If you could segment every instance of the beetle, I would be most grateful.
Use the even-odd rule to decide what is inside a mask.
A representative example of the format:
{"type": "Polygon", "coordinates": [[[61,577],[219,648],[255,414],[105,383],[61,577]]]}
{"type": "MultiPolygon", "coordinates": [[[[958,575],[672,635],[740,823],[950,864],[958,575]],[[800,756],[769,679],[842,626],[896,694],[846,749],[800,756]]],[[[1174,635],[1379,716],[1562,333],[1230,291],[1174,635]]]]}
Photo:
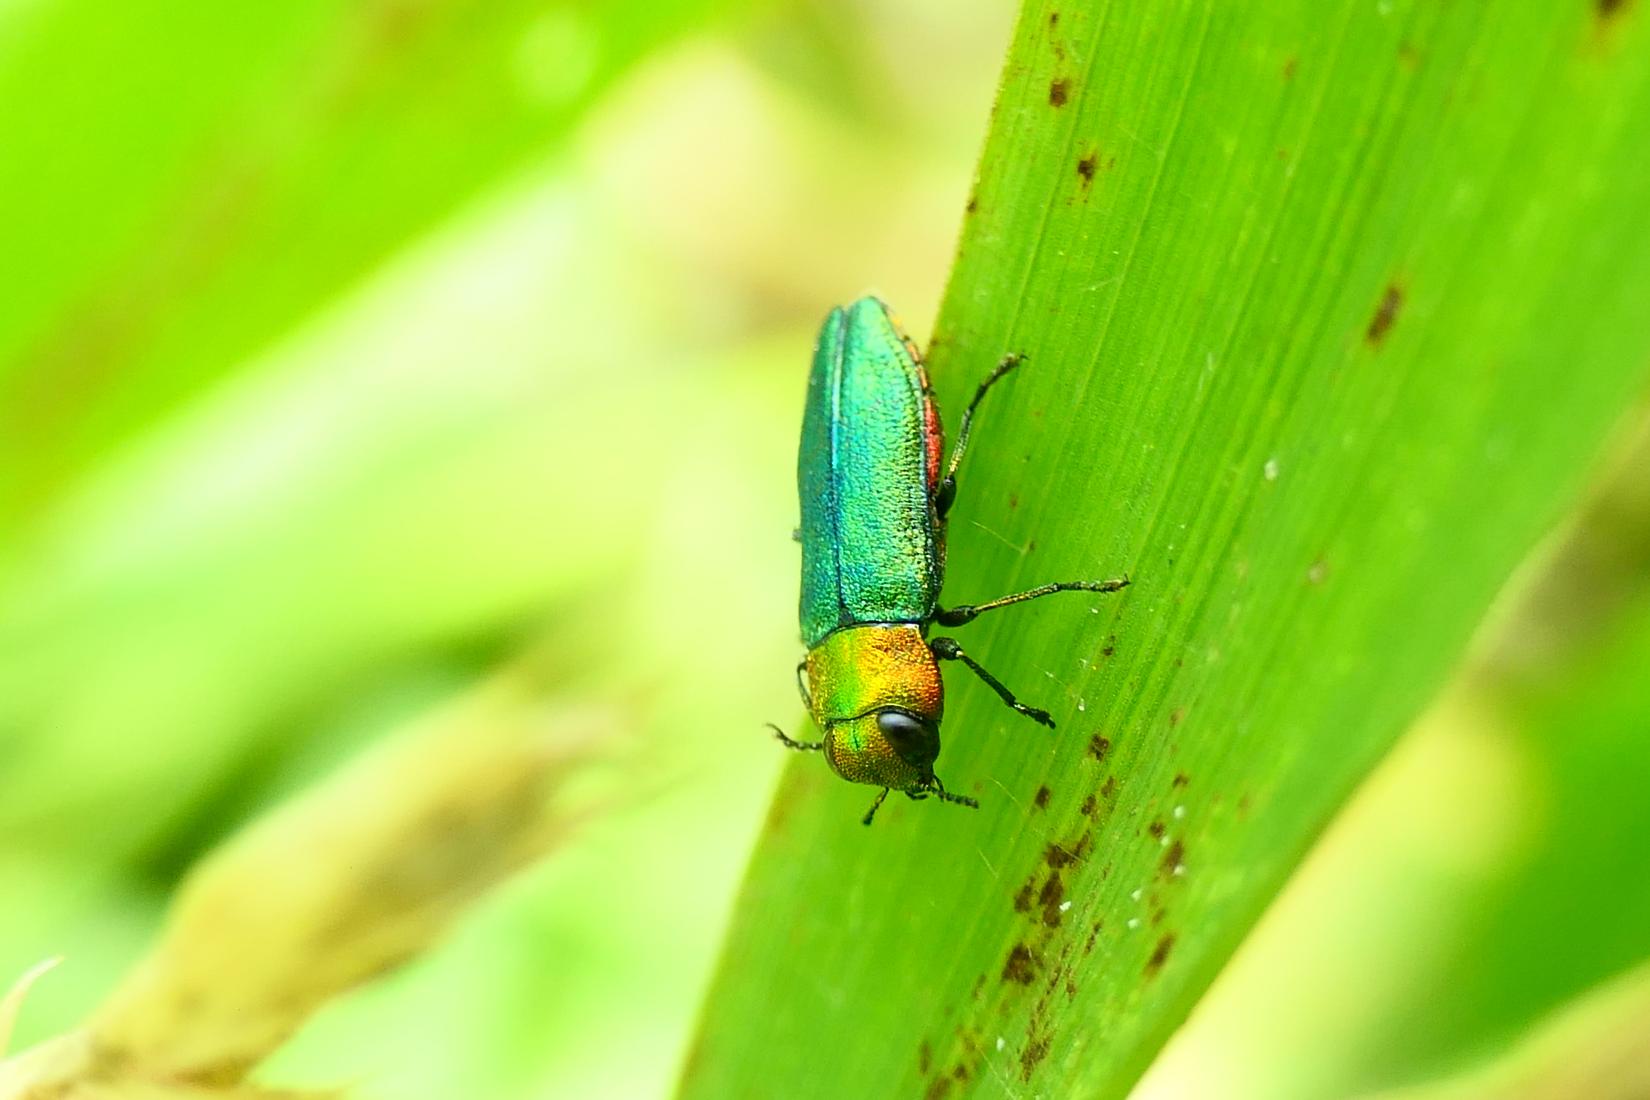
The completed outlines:
{"type": "Polygon", "coordinates": [[[946,524],[976,410],[992,387],[1026,360],[1011,353],[981,382],[961,418],[954,447],[942,468],[943,428],[919,353],[882,300],[866,297],[830,312],[819,333],[809,378],[798,463],[802,553],[800,623],[807,656],[797,667],[798,688],[822,739],[802,742],[769,725],[781,743],[792,750],[821,752],[834,772],[845,780],[882,787],[862,822],[868,826],[890,791],[977,808],[977,800],[948,791],[934,772],[944,700],[939,661],[964,664],[1016,712],[1053,729],[1050,713],[1024,704],[950,637],[928,637],[931,626],[961,627],[981,614],[1063,591],[1115,592],[1130,584],[1126,575],[1109,580],[1056,582],[984,602],[943,609],[938,602],[944,574],[946,524]]]}

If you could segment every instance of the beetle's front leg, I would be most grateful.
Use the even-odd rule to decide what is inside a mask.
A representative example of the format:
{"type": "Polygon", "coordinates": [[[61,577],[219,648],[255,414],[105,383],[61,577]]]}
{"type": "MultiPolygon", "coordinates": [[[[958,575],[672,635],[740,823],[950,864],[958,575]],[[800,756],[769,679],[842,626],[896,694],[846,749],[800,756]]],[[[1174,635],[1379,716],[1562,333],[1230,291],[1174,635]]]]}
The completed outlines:
{"type": "Polygon", "coordinates": [[[823,741],[814,741],[810,742],[794,740],[787,735],[778,727],[771,723],[767,723],[768,728],[773,731],[776,737],[786,748],[797,751],[823,751],[823,741]]]}
{"type": "Polygon", "coordinates": [[[812,714],[813,706],[807,683],[806,670],[807,663],[804,659],[796,667],[796,680],[800,696],[808,712],[812,714]]]}
{"type": "Polygon", "coordinates": [[[1056,726],[1050,714],[1046,711],[1028,706],[1018,701],[1009,689],[964,652],[956,640],[948,637],[939,637],[931,640],[929,645],[937,659],[961,661],[996,692],[1005,704],[1014,710],[1052,729],[1056,726]]]}

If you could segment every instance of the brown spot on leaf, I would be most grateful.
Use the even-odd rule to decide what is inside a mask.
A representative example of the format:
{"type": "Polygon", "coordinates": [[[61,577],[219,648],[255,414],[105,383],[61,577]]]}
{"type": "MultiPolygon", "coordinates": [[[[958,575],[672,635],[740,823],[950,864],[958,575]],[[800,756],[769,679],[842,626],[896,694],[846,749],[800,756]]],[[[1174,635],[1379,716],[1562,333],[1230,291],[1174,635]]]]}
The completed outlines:
{"type": "Polygon", "coordinates": [[[1038,899],[1042,906],[1042,921],[1044,925],[1051,928],[1058,927],[1061,923],[1063,914],[1060,907],[1064,899],[1064,888],[1058,870],[1050,873],[1039,894],[1038,899]]]}
{"type": "Polygon", "coordinates": [[[920,1074],[925,1076],[932,1070],[932,1048],[929,1041],[925,1040],[919,1045],[918,1054],[918,1066],[920,1074]]]}
{"type": "Polygon", "coordinates": [[[1366,330],[1366,342],[1373,347],[1380,347],[1397,320],[1403,301],[1403,292],[1395,282],[1386,287],[1366,330]]]}
{"type": "Polygon", "coordinates": [[[1185,850],[1183,841],[1177,838],[1171,842],[1165,851],[1160,863],[1160,871],[1165,877],[1173,876],[1178,868],[1184,864],[1185,850]]]}
{"type": "Polygon", "coordinates": [[[1053,11],[1049,13],[1048,20],[1049,26],[1052,28],[1058,25],[1060,18],[1060,13],[1057,11],[1053,11]]]}
{"type": "Polygon", "coordinates": [[[1160,838],[1164,836],[1166,832],[1166,825],[1160,820],[1154,820],[1149,824],[1148,829],[1149,834],[1155,838],[1160,838]]]}
{"type": "Polygon", "coordinates": [[[1013,901],[1013,906],[1016,912],[1025,913],[1030,911],[1032,898],[1035,887],[1033,879],[1028,879],[1016,894],[1013,901]]]}
{"type": "Polygon", "coordinates": [[[1630,0],[1595,0],[1594,4],[1596,13],[1600,21],[1607,23],[1614,19],[1630,7],[1630,0]]]}
{"type": "Polygon", "coordinates": [[[1285,60],[1281,71],[1282,79],[1287,82],[1292,81],[1298,70],[1298,57],[1294,56],[1290,56],[1285,60]]]}
{"type": "Polygon", "coordinates": [[[1069,88],[1069,81],[1063,77],[1051,82],[1048,94],[1048,100],[1051,106],[1058,108],[1063,106],[1068,102],[1069,88]]]}
{"type": "Polygon", "coordinates": [[[1080,813],[1086,816],[1093,816],[1097,810],[1098,800],[1096,795],[1091,792],[1085,799],[1080,807],[1080,813]]]}
{"type": "Polygon", "coordinates": [[[1045,851],[1044,857],[1045,862],[1049,868],[1056,870],[1063,868],[1078,858],[1073,853],[1058,843],[1051,843],[1045,851]]]}
{"type": "Polygon", "coordinates": [[[924,1100],[944,1100],[949,1095],[952,1083],[950,1078],[941,1076],[934,1079],[929,1085],[924,1094],[924,1100]]]}
{"type": "Polygon", "coordinates": [[[1035,960],[1029,948],[1022,942],[1012,948],[1005,962],[1002,972],[1002,981],[1025,985],[1030,985],[1035,977],[1035,960]]]}
{"type": "Polygon", "coordinates": [[[1169,715],[1169,723],[1171,727],[1179,725],[1183,719],[1185,714],[1185,708],[1183,706],[1173,708],[1169,715]]]}
{"type": "Polygon", "coordinates": [[[1029,1081],[1036,1068],[1047,1055],[1050,1047],[1050,1038],[1045,1034],[1034,1034],[1030,1039],[1026,1048],[1020,1056],[1021,1077],[1023,1081],[1029,1081]]]}
{"type": "Polygon", "coordinates": [[[1108,799],[1112,798],[1115,794],[1117,782],[1114,776],[1109,776],[1103,784],[1100,792],[1102,797],[1108,799]]]}
{"type": "Polygon", "coordinates": [[[1098,733],[1091,737],[1088,748],[1089,755],[1097,762],[1103,762],[1109,753],[1111,746],[1111,741],[1098,733]]]}
{"type": "Polygon", "coordinates": [[[1097,167],[1097,156],[1092,152],[1079,159],[1077,166],[1077,173],[1082,179],[1085,187],[1092,183],[1097,167]]]}
{"type": "Polygon", "coordinates": [[[1175,775],[1172,781],[1172,786],[1176,788],[1182,788],[1188,785],[1189,781],[1189,777],[1185,772],[1180,772],[1175,775]]]}
{"type": "Polygon", "coordinates": [[[1102,921],[1097,920],[1092,926],[1086,940],[1083,950],[1085,956],[1091,954],[1097,941],[1098,936],[1102,929],[1103,925],[1102,921]]]}
{"type": "Polygon", "coordinates": [[[1176,936],[1172,933],[1167,933],[1159,940],[1146,964],[1145,973],[1148,977],[1153,976],[1163,968],[1175,944],[1176,936]]]}
{"type": "Polygon", "coordinates": [[[1034,805],[1039,809],[1046,809],[1049,803],[1052,792],[1049,787],[1045,785],[1041,785],[1036,792],[1034,796],[1034,805]]]}

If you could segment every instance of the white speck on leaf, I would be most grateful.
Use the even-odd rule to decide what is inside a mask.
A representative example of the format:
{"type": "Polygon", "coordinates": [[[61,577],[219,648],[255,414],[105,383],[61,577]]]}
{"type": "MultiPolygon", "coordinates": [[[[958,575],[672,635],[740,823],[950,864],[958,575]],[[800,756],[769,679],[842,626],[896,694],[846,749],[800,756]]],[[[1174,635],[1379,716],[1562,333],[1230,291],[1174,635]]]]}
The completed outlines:
{"type": "Polygon", "coordinates": [[[1132,900],[1137,901],[1141,900],[1143,893],[1143,889],[1138,888],[1132,891],[1130,896],[1132,900]]]}
{"type": "Polygon", "coordinates": [[[1279,464],[1275,457],[1266,459],[1263,469],[1264,478],[1268,481],[1276,481],[1279,473],[1279,464]]]}
{"type": "Polygon", "coordinates": [[[1186,809],[1184,805],[1176,805],[1173,810],[1173,816],[1177,819],[1183,819],[1186,813],[1186,809]]]}

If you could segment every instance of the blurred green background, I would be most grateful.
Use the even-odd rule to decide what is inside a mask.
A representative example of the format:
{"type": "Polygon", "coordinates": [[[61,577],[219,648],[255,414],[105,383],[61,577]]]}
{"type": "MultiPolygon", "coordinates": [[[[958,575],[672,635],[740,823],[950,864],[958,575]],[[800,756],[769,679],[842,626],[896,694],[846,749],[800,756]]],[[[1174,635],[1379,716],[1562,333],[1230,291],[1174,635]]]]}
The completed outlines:
{"type": "Polygon", "coordinates": [[[830,302],[875,288],[924,332],[938,303],[1015,5],[979,4],[962,20],[946,2],[749,4],[712,0],[625,5],[387,0],[219,6],[48,1],[0,7],[4,293],[0,295],[0,915],[0,976],[60,953],[67,961],[30,995],[16,1041],[22,1045],[77,1023],[139,954],[182,871],[233,828],[528,646],[544,650],[566,699],[612,706],[634,737],[616,810],[469,920],[438,953],[319,1018],[270,1072],[276,1080],[360,1081],[363,1096],[656,1096],[671,1080],[782,756],[761,726],[796,712],[794,448],[812,329],[830,302]]]}
{"type": "MultiPolygon", "coordinates": [[[[469,918],[437,952],[323,1013],[267,1070],[272,1081],[355,1083],[364,1098],[646,1096],[668,1092],[781,759],[760,725],[796,714],[793,455],[811,330],[827,305],[873,289],[895,302],[919,339],[937,308],[1016,5],[919,0],[777,3],[677,0],[642,6],[405,0],[234,5],[28,0],[0,6],[0,256],[0,985],[50,954],[68,960],[32,993],[16,1039],[24,1045],[81,1021],[144,947],[181,872],[231,830],[529,646],[550,654],[558,698],[613,707],[631,735],[611,811],[469,918]]],[[[1357,801],[1144,1085],[1152,1096],[1340,1096],[1451,1071],[1505,1047],[1537,1019],[1650,952],[1650,889],[1643,871],[1650,645],[1643,497],[1604,488],[1550,562],[1587,599],[1548,600],[1535,579],[1489,629],[1472,666],[1357,801]],[[1556,959],[1543,945],[1581,913],[1589,930],[1556,959]]],[[[1638,484],[1643,450],[1609,484],[1638,484]]]]}

